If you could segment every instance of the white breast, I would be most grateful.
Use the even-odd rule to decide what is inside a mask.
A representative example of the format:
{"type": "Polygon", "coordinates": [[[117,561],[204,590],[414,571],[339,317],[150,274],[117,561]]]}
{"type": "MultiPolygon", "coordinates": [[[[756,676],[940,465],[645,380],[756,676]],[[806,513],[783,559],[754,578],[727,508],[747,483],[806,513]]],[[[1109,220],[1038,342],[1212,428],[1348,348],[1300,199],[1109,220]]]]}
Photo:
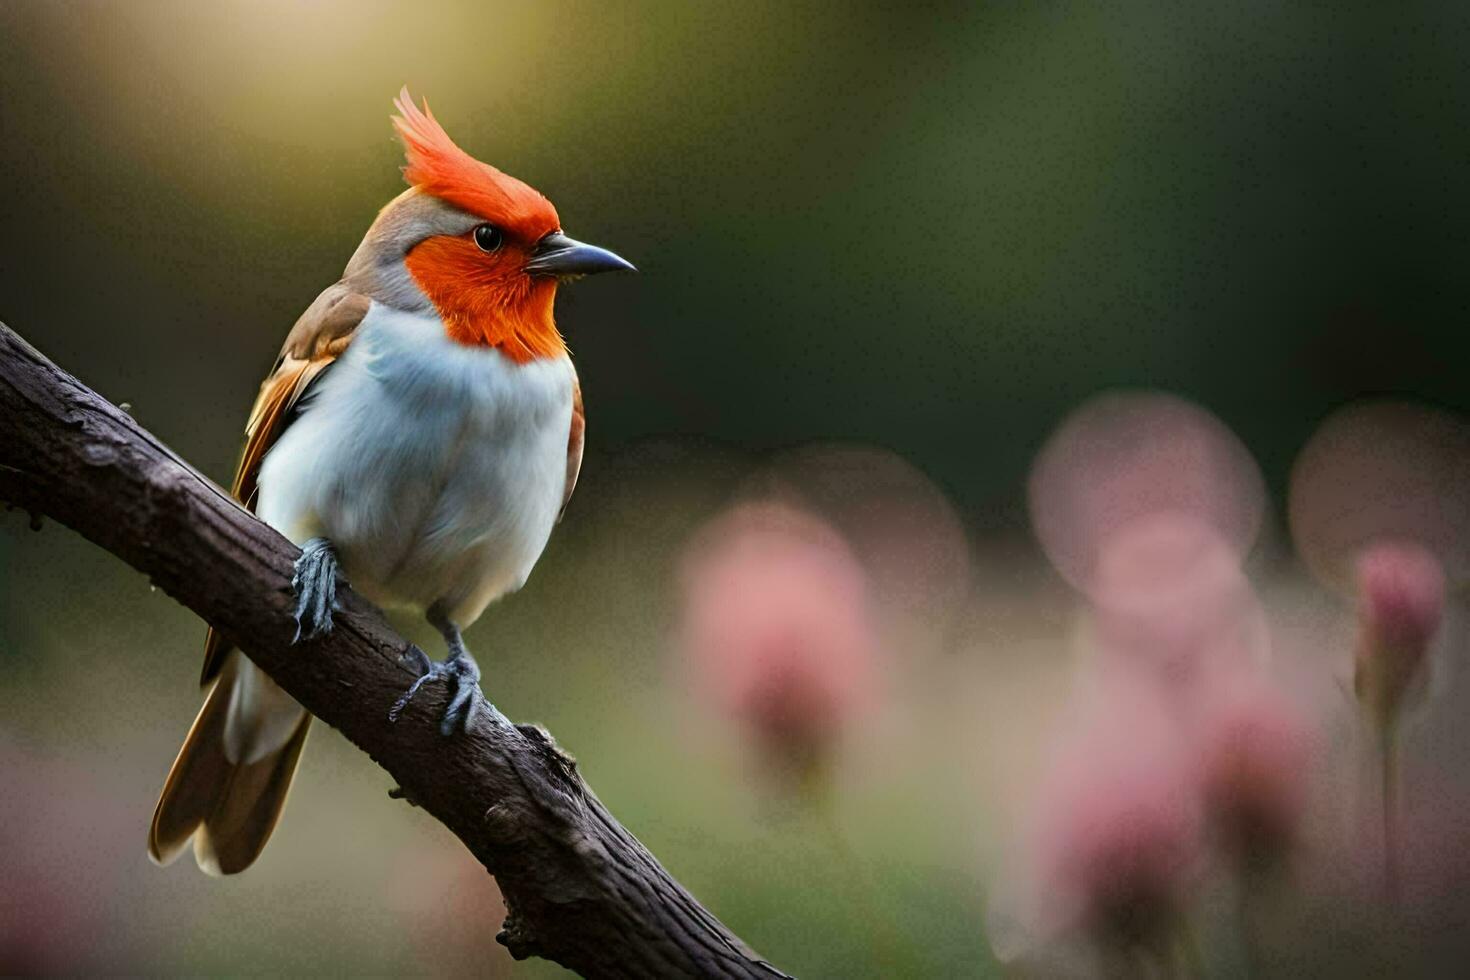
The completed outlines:
{"type": "Polygon", "coordinates": [[[465,347],[448,339],[439,320],[373,305],[346,353],[315,386],[300,414],[265,458],[259,478],[258,515],[297,543],[320,534],[334,541],[350,584],[382,604],[423,608],[440,601],[455,621],[467,627],[494,598],[522,586],[545,545],[562,502],[575,375],[569,358],[541,359],[519,366],[494,349],[465,347]]]}

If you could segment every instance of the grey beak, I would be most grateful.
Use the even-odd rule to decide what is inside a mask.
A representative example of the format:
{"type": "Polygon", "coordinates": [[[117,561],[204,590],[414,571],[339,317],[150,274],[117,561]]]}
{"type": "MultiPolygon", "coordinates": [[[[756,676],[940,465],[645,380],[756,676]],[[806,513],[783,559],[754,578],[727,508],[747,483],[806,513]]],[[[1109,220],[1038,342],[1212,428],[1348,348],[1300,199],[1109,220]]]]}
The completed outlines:
{"type": "Polygon", "coordinates": [[[559,277],[587,275],[611,271],[637,271],[633,265],[613,252],[574,240],[558,231],[547,235],[538,242],[526,267],[529,274],[559,277]]]}

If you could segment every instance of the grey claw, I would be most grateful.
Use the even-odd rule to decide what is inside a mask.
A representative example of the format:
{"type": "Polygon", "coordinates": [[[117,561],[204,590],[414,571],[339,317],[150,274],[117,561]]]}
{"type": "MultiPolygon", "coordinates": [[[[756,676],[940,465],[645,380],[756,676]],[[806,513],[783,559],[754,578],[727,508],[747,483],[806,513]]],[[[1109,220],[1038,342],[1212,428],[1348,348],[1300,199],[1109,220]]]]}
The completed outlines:
{"type": "Polygon", "coordinates": [[[341,609],[336,597],[338,579],[338,564],[335,552],[327,538],[311,538],[303,545],[302,553],[296,562],[292,585],[297,600],[293,615],[298,625],[292,643],[313,639],[331,632],[333,628],[332,612],[341,609]]]}
{"type": "Polygon", "coordinates": [[[443,679],[449,687],[451,696],[440,722],[440,731],[443,736],[451,736],[456,730],[467,731],[476,714],[478,683],[481,675],[478,666],[468,654],[458,654],[442,662],[431,662],[422,651],[415,647],[408,652],[420,659],[423,672],[389,710],[389,722],[396,722],[423,685],[432,679],[443,679]]]}
{"type": "Polygon", "coordinates": [[[398,698],[390,709],[388,716],[390,723],[396,723],[402,713],[422,686],[430,679],[436,675],[435,666],[431,661],[428,667],[414,682],[403,695],[398,698]]]}
{"type": "Polygon", "coordinates": [[[441,735],[449,737],[456,729],[467,732],[475,714],[476,702],[474,696],[478,689],[480,674],[478,667],[471,658],[460,658],[457,662],[467,666],[468,670],[456,671],[453,683],[453,697],[441,720],[440,729],[441,735]]]}

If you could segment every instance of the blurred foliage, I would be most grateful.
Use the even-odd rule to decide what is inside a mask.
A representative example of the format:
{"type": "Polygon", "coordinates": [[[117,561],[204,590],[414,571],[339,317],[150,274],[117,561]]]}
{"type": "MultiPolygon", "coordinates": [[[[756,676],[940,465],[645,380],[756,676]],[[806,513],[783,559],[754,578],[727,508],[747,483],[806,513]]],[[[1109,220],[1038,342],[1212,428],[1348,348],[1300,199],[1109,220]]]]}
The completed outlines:
{"type": "Polygon", "coordinates": [[[132,401],[190,457],[220,473],[231,465],[240,412],[288,324],[344,263],[377,208],[401,187],[387,113],[399,84],[426,95],[459,141],[550,194],[570,231],[633,257],[644,275],[566,291],[561,315],[585,374],[595,444],[610,448],[650,432],[685,432],[759,447],[826,436],[881,443],[913,457],[986,523],[1016,518],[1014,483],[1052,421],[1100,384],[1148,382],[1196,396],[1244,436],[1279,488],[1291,453],[1330,406],[1365,391],[1401,390],[1465,405],[1451,353],[1463,313],[1463,131],[1470,88],[1470,15],[1459,4],[1226,5],[895,9],[844,6],[282,3],[9,3],[0,9],[4,127],[0,314],[104,390],[132,401]]]}
{"type": "MultiPolygon", "coordinates": [[[[926,469],[984,535],[1023,527],[1025,466],[1063,411],[1103,385],[1144,384],[1179,390],[1211,408],[1252,447],[1279,499],[1291,456],[1329,408],[1363,394],[1394,391],[1466,409],[1458,335],[1463,329],[1469,12],[1459,4],[1002,6],[715,5],[83,2],[0,3],[0,317],[222,482],[232,471],[245,411],[290,322],[339,271],[378,207],[401,188],[388,100],[407,81],[465,147],[547,192],[571,233],[629,256],[643,273],[565,289],[559,311],[582,372],[591,428],[585,483],[532,582],[471,632],[491,696],[514,717],[544,721],[580,757],[597,791],[681,878],[759,950],[803,977],[873,975],[873,917],[891,917],[905,942],[894,973],[983,976],[990,969],[981,908],[1009,771],[1024,768],[1066,651],[1056,606],[1034,606],[1056,583],[997,556],[948,658],[914,671],[903,716],[862,735],[862,764],[841,784],[838,822],[877,884],[858,887],[832,854],[828,830],[769,807],[743,772],[685,717],[662,656],[670,558],[687,531],[726,496],[752,453],[820,438],[883,444],[926,469]]],[[[36,965],[60,970],[361,972],[509,970],[484,910],[481,929],[446,934],[440,921],[479,880],[456,877],[453,843],[424,816],[384,800],[385,777],[330,731],[316,733],[282,830],[252,874],[224,884],[148,866],[142,843],[155,792],[193,712],[197,621],[114,561],[53,526],[34,536],[14,514],[0,524],[0,721],[5,777],[3,871],[35,881],[36,965]]]]}

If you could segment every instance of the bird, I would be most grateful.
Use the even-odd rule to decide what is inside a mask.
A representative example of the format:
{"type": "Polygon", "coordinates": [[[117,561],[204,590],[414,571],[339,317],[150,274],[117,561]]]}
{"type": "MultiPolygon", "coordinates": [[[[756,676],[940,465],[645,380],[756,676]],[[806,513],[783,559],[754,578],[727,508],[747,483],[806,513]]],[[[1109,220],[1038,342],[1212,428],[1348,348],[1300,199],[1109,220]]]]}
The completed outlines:
{"type": "MultiPolygon", "coordinates": [[[[558,284],[597,273],[636,270],[625,258],[566,236],[554,205],[531,186],[471,156],[451,140],[424,100],[420,109],[404,87],[394,101],[393,124],[404,146],[406,189],[381,209],[337,281],[325,289],[295,322],[248,416],[245,445],[233,484],[234,498],[302,549],[293,574],[295,642],[307,643],[331,631],[338,584],[344,581],[382,607],[421,613],[445,639],[447,659],[433,662],[415,646],[421,673],[388,714],[395,721],[424,683],[441,680],[452,695],[439,725],[446,738],[468,729],[481,673],[461,634],[491,602],[523,586],[572,496],[583,458],[585,417],[579,379],[553,315],[558,284]]],[[[169,864],[191,843],[199,868],[215,876],[241,872],[258,858],[280,818],[310,726],[308,712],[212,628],[205,640],[204,702],[166,778],[150,827],[148,850],[155,863],[169,864]]]]}

